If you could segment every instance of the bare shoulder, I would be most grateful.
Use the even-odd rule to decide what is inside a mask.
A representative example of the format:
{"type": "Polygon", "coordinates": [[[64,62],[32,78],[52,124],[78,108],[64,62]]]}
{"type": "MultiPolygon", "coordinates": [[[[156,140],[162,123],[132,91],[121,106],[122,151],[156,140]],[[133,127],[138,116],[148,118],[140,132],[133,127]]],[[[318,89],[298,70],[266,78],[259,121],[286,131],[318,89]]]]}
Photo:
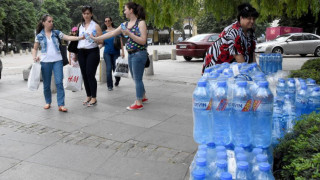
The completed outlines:
{"type": "Polygon", "coordinates": [[[146,24],[145,20],[141,20],[141,22],[140,20],[138,26],[146,26],[146,24]]]}

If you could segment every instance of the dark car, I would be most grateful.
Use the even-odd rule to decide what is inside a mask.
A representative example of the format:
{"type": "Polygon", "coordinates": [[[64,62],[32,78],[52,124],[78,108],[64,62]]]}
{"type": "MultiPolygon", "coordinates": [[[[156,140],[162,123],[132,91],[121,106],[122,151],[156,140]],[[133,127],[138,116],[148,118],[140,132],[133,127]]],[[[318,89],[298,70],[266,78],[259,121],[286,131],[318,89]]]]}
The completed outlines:
{"type": "Polygon", "coordinates": [[[30,52],[33,46],[33,43],[29,42],[21,42],[20,45],[22,50],[24,50],[28,49],[30,52]]]}
{"type": "Polygon", "coordinates": [[[179,56],[183,56],[186,61],[190,61],[193,58],[204,58],[205,54],[207,50],[213,43],[216,39],[218,39],[219,34],[215,33],[211,33],[213,34],[200,34],[192,37],[182,42],[179,42],[176,46],[176,55],[179,56]]]}

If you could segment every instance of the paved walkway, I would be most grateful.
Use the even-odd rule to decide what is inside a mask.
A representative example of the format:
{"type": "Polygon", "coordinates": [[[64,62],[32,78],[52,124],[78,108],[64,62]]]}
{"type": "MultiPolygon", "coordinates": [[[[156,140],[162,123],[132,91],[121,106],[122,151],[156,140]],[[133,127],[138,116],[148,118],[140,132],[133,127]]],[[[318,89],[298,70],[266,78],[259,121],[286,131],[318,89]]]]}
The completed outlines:
{"type": "MultiPolygon", "coordinates": [[[[56,98],[54,93],[52,108],[48,110],[43,110],[44,100],[41,85],[38,91],[32,92],[27,89],[27,82],[22,79],[21,70],[29,66],[32,61],[30,55],[17,55],[2,58],[5,67],[0,84],[0,180],[41,180],[45,179],[64,180],[143,179],[170,179],[188,179],[188,168],[197,146],[193,140],[192,133],[192,123],[191,98],[196,82],[199,78],[202,64],[201,60],[188,62],[179,57],[177,61],[165,60],[154,62],[154,76],[145,76],[144,81],[148,97],[150,101],[142,111],[128,111],[124,108],[134,102],[135,97],[134,82],[130,79],[122,78],[119,87],[115,87],[114,91],[108,92],[105,84],[98,84],[98,105],[93,107],[83,107],[82,102],[85,96],[85,91],[77,92],[66,91],[66,105],[69,109],[68,113],[58,112],[56,98]]],[[[163,49],[170,51],[175,46],[169,46],[163,49]]]]}

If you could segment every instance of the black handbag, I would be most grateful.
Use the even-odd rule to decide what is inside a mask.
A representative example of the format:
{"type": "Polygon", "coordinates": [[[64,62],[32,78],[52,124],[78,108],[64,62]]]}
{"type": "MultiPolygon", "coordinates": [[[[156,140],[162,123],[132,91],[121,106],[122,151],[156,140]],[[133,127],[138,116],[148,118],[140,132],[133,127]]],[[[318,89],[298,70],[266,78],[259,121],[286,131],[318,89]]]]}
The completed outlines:
{"type": "Polygon", "coordinates": [[[78,47],[77,49],[78,43],[78,41],[71,41],[69,45],[68,46],[68,51],[76,54],[78,53],[78,47]]]}
{"type": "Polygon", "coordinates": [[[64,66],[68,64],[69,64],[69,62],[67,56],[67,49],[65,45],[62,45],[61,41],[57,34],[55,34],[59,42],[59,47],[61,55],[62,55],[63,65],[64,66]]]}
{"type": "Polygon", "coordinates": [[[147,53],[147,60],[145,64],[145,68],[148,68],[150,65],[149,53],[147,53]]]}
{"type": "Polygon", "coordinates": [[[120,36],[115,36],[114,39],[113,43],[114,47],[115,48],[119,50],[121,49],[121,40],[120,36]]]}

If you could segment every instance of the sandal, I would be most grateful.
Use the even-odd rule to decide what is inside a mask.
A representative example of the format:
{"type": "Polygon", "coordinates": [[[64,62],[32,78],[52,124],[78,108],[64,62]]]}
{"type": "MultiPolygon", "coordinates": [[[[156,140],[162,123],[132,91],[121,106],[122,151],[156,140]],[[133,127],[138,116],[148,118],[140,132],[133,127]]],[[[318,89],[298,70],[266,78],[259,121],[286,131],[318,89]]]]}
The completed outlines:
{"type": "Polygon", "coordinates": [[[87,105],[91,100],[91,97],[88,101],[88,99],[85,101],[83,101],[83,105],[87,105]]]}
{"type": "Polygon", "coordinates": [[[97,104],[97,99],[94,103],[90,102],[86,105],[89,107],[93,106],[97,104]]]}
{"type": "Polygon", "coordinates": [[[59,106],[59,111],[66,112],[69,110],[63,106],[59,106]]]}
{"type": "Polygon", "coordinates": [[[43,108],[46,109],[48,109],[52,106],[50,104],[46,104],[43,108]]]}

